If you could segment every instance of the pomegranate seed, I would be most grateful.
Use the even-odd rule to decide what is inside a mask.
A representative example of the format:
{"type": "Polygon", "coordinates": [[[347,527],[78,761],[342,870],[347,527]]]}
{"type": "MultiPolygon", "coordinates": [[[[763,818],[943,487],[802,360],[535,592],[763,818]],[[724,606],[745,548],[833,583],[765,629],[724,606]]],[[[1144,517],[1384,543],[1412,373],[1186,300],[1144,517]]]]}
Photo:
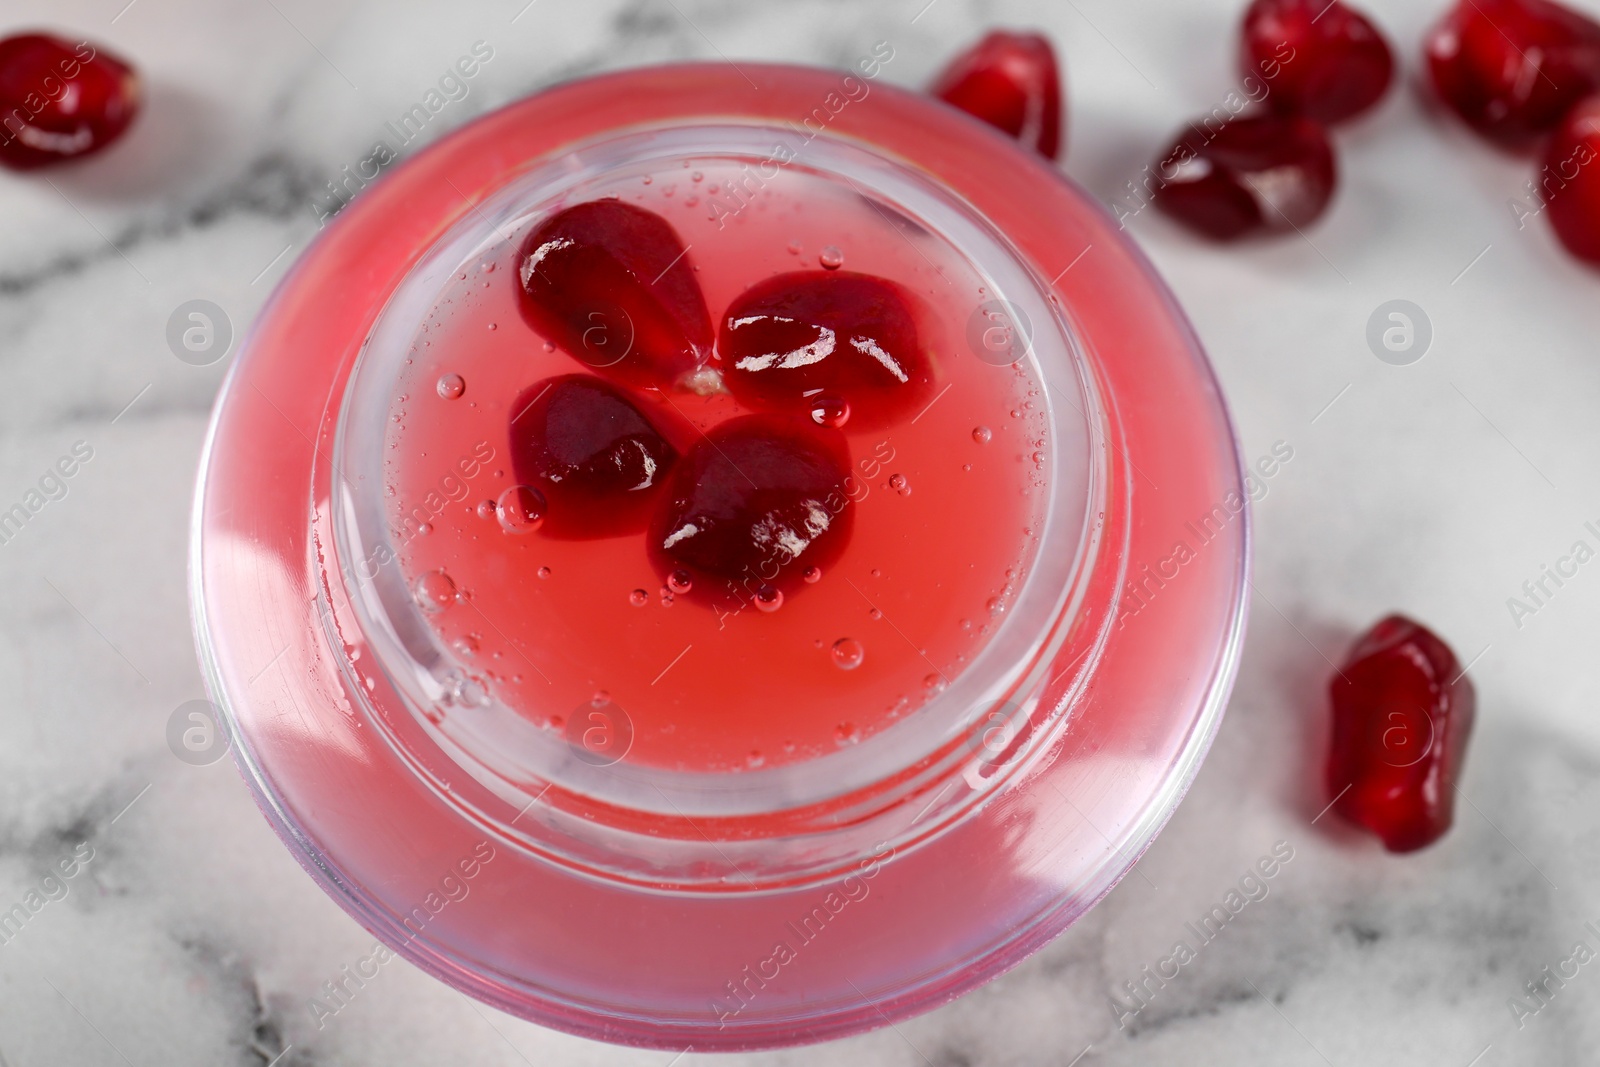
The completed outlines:
{"type": "Polygon", "coordinates": [[[37,33],[0,39],[0,164],[22,171],[68,161],[100,151],[120,137],[138,113],[141,95],[139,78],[128,63],[87,42],[73,42],[37,33]]]}
{"type": "Polygon", "coordinates": [[[719,347],[727,388],[741,401],[757,407],[809,414],[821,399],[847,404],[850,419],[876,426],[925,402],[933,376],[920,342],[910,296],[893,282],[860,273],[832,271],[784,273],[756,284],[733,301],[722,322],[719,347]]]}
{"type": "MultiPolygon", "coordinates": [[[[843,435],[837,430],[816,427],[806,419],[752,414],[720,423],[690,449],[671,477],[667,501],[651,525],[651,543],[664,570],[680,568],[722,579],[742,602],[754,596],[770,607],[775,599],[763,589],[790,593],[804,584],[803,573],[810,567],[826,567],[838,556],[849,536],[853,513],[845,487],[850,466],[843,435]]],[[[722,591],[723,582],[694,583],[694,590],[722,591]]]]}
{"type": "Polygon", "coordinates": [[[1541,191],[1556,235],[1571,254],[1592,264],[1600,265],[1600,167],[1594,166],[1600,155],[1600,94],[1580,101],[1558,128],[1547,149],[1545,166],[1541,174],[1541,191]]]}
{"type": "Polygon", "coordinates": [[[1358,640],[1331,686],[1334,731],[1325,781],[1340,815],[1377,835],[1391,852],[1419,850],[1439,839],[1452,824],[1455,791],[1475,713],[1475,692],[1448,645],[1421,625],[1397,614],[1382,620],[1358,640]]]}
{"type": "Polygon", "coordinates": [[[616,200],[597,200],[569,207],[539,225],[524,242],[518,258],[524,316],[531,326],[593,369],[631,386],[667,388],[701,365],[710,355],[713,340],[710,318],[683,243],[667,220],[649,211],[616,200]]]}
{"type": "Polygon", "coordinates": [[[1279,113],[1298,114],[1329,125],[1346,120],[1370,108],[1384,95],[1393,77],[1393,58],[1387,42],[1368,18],[1337,0],[1255,0],[1246,11],[1242,29],[1241,69],[1246,77],[1266,84],[1266,104],[1279,113]]]}
{"type": "Polygon", "coordinates": [[[542,493],[549,505],[542,529],[551,536],[570,539],[598,537],[637,532],[647,525],[649,505],[658,495],[679,453],[621,388],[586,374],[549,379],[524,391],[515,401],[511,426],[511,464],[519,482],[542,493]]]}
{"type": "Polygon", "coordinates": [[[1233,239],[1254,231],[1299,229],[1318,218],[1330,202],[1337,180],[1335,157],[1324,129],[1316,122],[1296,116],[1263,115],[1237,118],[1213,129],[1204,124],[1191,124],[1160,159],[1154,201],[1164,212],[1193,229],[1219,240],[1233,239]]]}
{"type": "Polygon", "coordinates": [[[951,61],[936,79],[930,93],[1000,129],[1052,160],[1057,158],[1062,130],[1062,94],[1057,60],[1049,41],[1041,35],[994,31],[951,61]]]}
{"type": "Polygon", "coordinates": [[[1555,128],[1576,100],[1600,88],[1600,24],[1549,0],[1461,0],[1427,36],[1425,49],[1432,83],[1443,101],[1481,135],[1506,148],[1526,148],[1555,128]]]}

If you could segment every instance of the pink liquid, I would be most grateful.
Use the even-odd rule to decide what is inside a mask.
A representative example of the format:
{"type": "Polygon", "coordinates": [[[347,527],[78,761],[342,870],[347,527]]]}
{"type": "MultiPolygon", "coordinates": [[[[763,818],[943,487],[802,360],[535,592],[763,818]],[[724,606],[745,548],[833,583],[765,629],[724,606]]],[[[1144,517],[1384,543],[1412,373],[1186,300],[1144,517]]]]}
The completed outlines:
{"type": "MultiPolygon", "coordinates": [[[[210,688],[229,713],[240,769],[284,843],[341,906],[412,962],[467,993],[531,1019],[596,1039],[700,1051],[797,1044],[867,1029],[937,1006],[1012,966],[1085,912],[1128,868],[1177,805],[1218,724],[1241,640],[1246,563],[1245,517],[1198,545],[1190,525],[1242,489],[1227,418],[1199,345],[1146,262],[1090,198],[965,115],[881,83],[827,120],[827,135],[864,142],[969,201],[1052,291],[1082,350],[1082,377],[1094,387],[1091,522],[1102,542],[1073,583],[1083,596],[1036,629],[1069,628],[1063,643],[1039,650],[1040,751],[1008,777],[974,785],[961,768],[861,819],[790,836],[744,837],[726,820],[639,815],[642,833],[591,834],[540,795],[506,797],[474,775],[397,684],[405,664],[378,656],[381,634],[362,623],[359,576],[393,574],[393,563],[349,552],[337,526],[346,491],[365,471],[334,472],[339,421],[358,355],[396,292],[438,239],[529,166],[562,166],[599,133],[732,119],[791,129],[839,91],[840,73],[744,64],[632,71],[565,85],[483,119],[411,159],[355,202],[302,259],[257,321],[216,411],[197,510],[193,571],[197,635],[210,688]],[[620,837],[643,866],[659,862],[674,892],[584,868],[550,826],[601,850],[620,837]],[[735,864],[761,878],[839,841],[827,873],[749,893],[738,878],[693,880],[735,864]],[[448,904],[439,886],[487,844],[494,856],[448,904]],[[1181,540],[1195,550],[1176,574],[1161,566],[1181,540]]],[[[867,649],[859,670],[819,674],[849,684],[892,653],[892,629],[973,620],[1025,543],[1028,436],[986,413],[995,440],[980,449],[970,408],[953,407],[985,368],[954,360],[939,372],[958,385],[892,444],[913,494],[891,498],[875,473],[848,556],[832,569],[862,585],[876,566],[887,589],[881,624],[853,608],[807,633],[793,620],[834,594],[830,574],[771,616],[737,615],[727,631],[798,634],[798,644],[850,633],[867,649]],[[922,568],[931,541],[976,518],[943,508],[920,525],[890,520],[963,483],[965,454],[1005,510],[961,564],[989,572],[948,605],[932,599],[959,576],[922,568]],[[865,553],[868,536],[899,537],[891,555],[865,553]],[[935,439],[958,470],[925,468],[935,439]],[[864,534],[870,505],[891,517],[864,534]]],[[[514,540],[464,513],[496,466],[473,473],[459,502],[444,480],[480,441],[502,458],[505,413],[480,408],[485,427],[413,443],[379,479],[414,498],[431,481],[441,502],[432,533],[400,542],[410,580],[426,570],[411,553],[435,550],[473,597],[427,619],[442,632],[491,593],[534,548],[487,550],[514,540]]],[[[436,365],[407,386],[403,431],[464,415],[547,374],[537,341],[526,337],[517,359],[436,365]],[[438,373],[462,374],[464,395],[446,403],[434,390],[438,373]]],[[[613,552],[633,570],[588,569],[594,605],[570,592],[574,615],[680,622],[695,604],[658,605],[638,548],[594,542],[548,548],[613,552]],[[650,590],[649,607],[610,606],[636,586],[650,590]]],[[[451,312],[429,328],[427,358],[450,337],[486,339],[525,330],[506,301],[451,312]]],[[[634,665],[626,644],[602,632],[619,673],[650,682],[689,644],[656,689],[717,644],[665,643],[634,665]]],[[[887,260],[900,238],[866,227],[861,241],[828,227],[849,268],[915,277],[887,260]]],[[[717,280],[715,259],[678,216],[716,315],[746,279],[717,280]]],[[[880,709],[928,672],[908,657],[874,701],[880,709]]],[[[692,761],[739,766],[749,753],[713,737],[692,761]]],[[[801,772],[896,738],[889,731],[782,770],[801,772]]],[[[476,662],[507,663],[518,645],[490,630],[476,662]]],[[[796,699],[787,726],[806,718],[826,751],[837,716],[807,717],[796,699]]],[[[1031,559],[1035,579],[1073,543],[1051,538],[1031,559]]],[[[948,331],[962,326],[963,302],[932,300],[948,331]]],[[[816,677],[800,670],[760,689],[762,714],[775,689],[816,677]]],[[[972,657],[982,637],[928,648],[972,657]]],[[[786,232],[770,255],[794,270],[786,232]]],[[[1072,370],[1049,379],[1049,397],[1072,386],[1072,370]]],[[[894,727],[914,728],[939,713],[932,706],[894,727]]],[[[771,730],[778,758],[797,730],[771,730]]],[[[760,773],[701,776],[739,785],[760,773]]],[[[546,715],[545,705],[523,697],[517,709],[546,715]]],[[[582,667],[577,702],[598,671],[582,667]]],[[[527,618],[506,595],[504,619],[527,618]]],[[[803,231],[803,258],[822,243],[803,231]]],[[[861,227],[843,210],[829,220],[861,227]]],[[[1004,647],[997,630],[983,655],[1004,647]]]]}
{"type": "MultiPolygon", "coordinates": [[[[506,528],[493,502],[514,485],[508,434],[517,398],[541,379],[585,370],[580,361],[533,332],[519,313],[516,255],[524,230],[505,235],[452,280],[414,339],[388,433],[389,523],[406,576],[446,646],[494,697],[555,732],[592,707],[625,710],[634,731],[629,760],[678,770],[739,770],[803,760],[861,740],[914,711],[945,688],[989,637],[1027,573],[1034,548],[1045,473],[1046,421],[1038,383],[1022,368],[983,363],[967,347],[968,313],[986,299],[983,279],[957,252],[923,232],[909,236],[848,185],[788,167],[736,212],[727,188],[747,162],[723,157],[609,176],[568,202],[614,195],[663,215],[682,238],[714,319],[746,288],[770,275],[830,265],[896,280],[918,300],[919,332],[937,370],[930,403],[889,425],[844,424],[853,462],[854,531],[843,556],[814,583],[795,588],[776,612],[758,611],[747,591],[732,586],[675,595],[639,533],[596,540],[567,540],[506,528]]],[[[688,424],[680,452],[703,430],[748,411],[728,394],[674,390],[640,393],[642,408],[657,425],[688,424]]]]}

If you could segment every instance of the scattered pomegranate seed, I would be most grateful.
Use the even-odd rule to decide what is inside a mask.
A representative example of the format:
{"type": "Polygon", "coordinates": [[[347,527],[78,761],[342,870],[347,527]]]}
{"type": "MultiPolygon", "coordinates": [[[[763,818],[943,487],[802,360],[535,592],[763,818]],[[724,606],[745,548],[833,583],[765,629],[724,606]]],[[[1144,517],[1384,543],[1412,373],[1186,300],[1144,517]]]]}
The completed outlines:
{"type": "Polygon", "coordinates": [[[835,397],[847,404],[850,419],[879,426],[892,417],[907,414],[926,401],[933,376],[921,346],[910,295],[890,281],[851,271],[785,273],[762,281],[736,298],[723,319],[719,341],[724,383],[738,399],[753,406],[809,414],[821,398],[835,397]]]}
{"type": "Polygon", "coordinates": [[[1558,238],[1571,254],[1600,267],[1600,166],[1596,165],[1600,158],[1600,94],[1583,99],[1572,109],[1557,130],[1547,148],[1544,168],[1541,174],[1541,189],[1551,224],[1558,238]]]}
{"type": "MultiPolygon", "coordinates": [[[[741,600],[749,600],[765,589],[791,593],[805,584],[803,574],[810,567],[826,568],[839,555],[848,539],[853,514],[846,488],[849,460],[842,432],[812,425],[807,419],[753,414],[720,423],[690,449],[671,477],[666,504],[651,525],[651,544],[664,571],[682,568],[727,581],[695,582],[694,589],[717,595],[729,589],[741,600]]],[[[758,597],[769,607],[775,598],[766,595],[758,597]]]]}
{"type": "Polygon", "coordinates": [[[668,388],[701,365],[711,355],[712,329],[705,302],[682,242],[668,221],[650,211],[615,200],[597,200],[569,207],[539,225],[523,243],[518,259],[524,317],[539,332],[593,369],[632,386],[668,388]]]}
{"type": "Polygon", "coordinates": [[[42,34],[24,34],[0,40],[0,164],[20,171],[60,163],[98,152],[119,138],[139,112],[141,94],[139,78],[128,63],[87,42],[73,42],[42,34]]]}
{"type": "Polygon", "coordinates": [[[1255,0],[1245,13],[1242,30],[1241,68],[1245,76],[1263,82],[1267,88],[1266,104],[1279,113],[1298,114],[1329,125],[1348,119],[1372,107],[1385,94],[1393,77],[1393,58],[1386,40],[1368,18],[1338,0],[1255,0]]]}
{"type": "Polygon", "coordinates": [[[1314,121],[1296,116],[1264,115],[1236,118],[1216,128],[1194,123],[1178,137],[1158,163],[1154,202],[1164,212],[1193,229],[1221,241],[1237,238],[1252,232],[1298,229],[1320,217],[1330,201],[1337,181],[1335,157],[1323,127],[1314,121]]]}
{"type": "Polygon", "coordinates": [[[510,429],[512,467],[518,482],[541,492],[550,506],[542,528],[550,536],[570,539],[609,536],[640,531],[647,525],[649,505],[659,494],[679,454],[654,424],[621,389],[594,376],[574,375],[549,379],[524,391],[515,401],[510,429]]]}
{"type": "Polygon", "coordinates": [[[1550,0],[1461,0],[1427,36],[1425,49],[1432,83],[1442,100],[1480,134],[1505,148],[1527,148],[1558,125],[1566,111],[1580,98],[1600,88],[1600,24],[1550,0]]]}
{"type": "Polygon", "coordinates": [[[1326,782],[1335,809],[1348,820],[1375,833],[1391,852],[1409,852],[1437,841],[1452,825],[1455,791],[1475,713],[1475,692],[1448,645],[1421,625],[1397,614],[1383,619],[1357,641],[1338,675],[1332,680],[1333,732],[1326,782]]]}
{"type": "Polygon", "coordinates": [[[1047,158],[1057,159],[1062,131],[1062,93],[1057,59],[1048,40],[1041,35],[994,31],[951,61],[933,83],[930,93],[1008,133],[1047,158]]]}

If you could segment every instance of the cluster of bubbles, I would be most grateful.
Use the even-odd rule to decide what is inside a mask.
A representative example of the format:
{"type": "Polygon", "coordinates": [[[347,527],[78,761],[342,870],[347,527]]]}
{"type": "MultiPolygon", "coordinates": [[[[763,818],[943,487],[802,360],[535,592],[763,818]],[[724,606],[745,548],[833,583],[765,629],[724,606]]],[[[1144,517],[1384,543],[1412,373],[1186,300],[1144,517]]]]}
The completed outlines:
{"type": "MultiPolygon", "coordinates": [[[[541,526],[547,514],[547,500],[538,489],[525,485],[515,485],[502,492],[497,500],[482,500],[476,507],[476,513],[483,519],[497,518],[503,530],[511,534],[525,534],[534,532],[541,526]]],[[[455,401],[466,393],[466,381],[459,373],[446,373],[437,380],[436,391],[441,398],[455,401]]]]}

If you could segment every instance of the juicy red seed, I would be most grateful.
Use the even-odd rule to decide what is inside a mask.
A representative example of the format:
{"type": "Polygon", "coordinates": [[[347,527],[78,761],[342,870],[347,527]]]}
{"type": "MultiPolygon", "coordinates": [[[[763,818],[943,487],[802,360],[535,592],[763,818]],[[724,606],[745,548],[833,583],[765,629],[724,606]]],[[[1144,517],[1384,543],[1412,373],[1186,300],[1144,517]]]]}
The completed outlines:
{"type": "Polygon", "coordinates": [[[1052,160],[1058,157],[1062,128],[1062,91],[1057,60],[1049,41],[1041,35],[994,31],[951,61],[934,81],[930,93],[1000,129],[1052,160]]]}
{"type": "Polygon", "coordinates": [[[1213,238],[1227,240],[1253,232],[1298,229],[1320,217],[1330,201],[1337,182],[1335,156],[1322,125],[1297,116],[1265,115],[1237,118],[1218,127],[1195,123],[1182,133],[1157,163],[1155,202],[1160,209],[1186,225],[1213,238]]]}
{"type": "Polygon", "coordinates": [[[853,513],[846,487],[850,464],[842,433],[797,418],[753,414],[719,424],[690,449],[673,473],[664,505],[652,522],[650,542],[664,570],[682,567],[717,580],[694,584],[695,591],[747,602],[765,587],[792,595],[809,567],[826,567],[840,554],[849,536],[853,513]]]}
{"type": "Polygon", "coordinates": [[[51,165],[98,152],[120,137],[139,111],[141,93],[139,79],[130,64],[87,42],[73,42],[45,35],[29,34],[0,39],[0,164],[21,170],[51,165]]]}
{"type": "Polygon", "coordinates": [[[524,316],[533,328],[592,368],[609,377],[634,386],[667,388],[705,362],[712,349],[712,328],[705,302],[682,241],[667,220],[647,210],[614,200],[597,200],[569,207],[543,222],[526,239],[517,258],[524,316]]]}
{"type": "Polygon", "coordinates": [[[1480,134],[1506,148],[1527,148],[1558,125],[1566,111],[1580,98],[1600,88],[1600,24],[1549,0],[1461,0],[1429,33],[1425,48],[1431,81],[1441,99],[1480,134]]]}
{"type": "Polygon", "coordinates": [[[1383,619],[1359,639],[1331,684],[1334,728],[1325,781],[1335,808],[1348,820],[1371,831],[1393,852],[1414,851],[1437,841],[1452,824],[1455,791],[1475,713],[1475,693],[1448,645],[1415,621],[1396,615],[1383,619]]]}
{"type": "Polygon", "coordinates": [[[1393,57],[1384,37],[1364,15],[1336,0],[1255,0],[1245,13],[1242,29],[1241,68],[1248,85],[1262,85],[1267,106],[1280,113],[1297,114],[1328,124],[1344,121],[1370,108],[1384,95],[1393,78],[1393,57]]]}
{"type": "Polygon", "coordinates": [[[514,403],[510,431],[512,468],[518,481],[542,492],[549,506],[542,530],[550,536],[571,539],[608,536],[639,531],[647,525],[650,505],[658,496],[679,453],[632,399],[617,387],[593,376],[573,375],[546,380],[524,391],[514,403]]]}
{"type": "Polygon", "coordinates": [[[1538,178],[1539,192],[1558,238],[1573,255],[1592,264],[1600,265],[1600,164],[1600,94],[1585,99],[1573,108],[1556,132],[1547,149],[1544,167],[1538,178]]]}
{"type": "Polygon", "coordinates": [[[753,406],[808,415],[820,396],[828,395],[847,403],[851,420],[877,425],[924,404],[933,376],[922,347],[910,296],[893,282],[856,272],[792,272],[766,279],[742,293],[726,311],[718,343],[725,385],[738,399],[753,406]]]}

